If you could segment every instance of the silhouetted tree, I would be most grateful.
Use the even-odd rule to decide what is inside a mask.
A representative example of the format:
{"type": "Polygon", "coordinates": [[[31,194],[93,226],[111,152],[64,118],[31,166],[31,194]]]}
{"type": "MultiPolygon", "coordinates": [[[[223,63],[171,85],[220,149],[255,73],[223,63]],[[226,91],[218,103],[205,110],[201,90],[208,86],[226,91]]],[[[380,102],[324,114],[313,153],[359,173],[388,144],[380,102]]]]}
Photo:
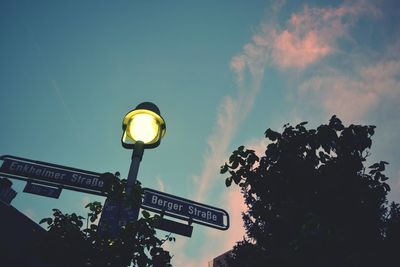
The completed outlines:
{"type": "Polygon", "coordinates": [[[394,259],[398,256],[394,253],[400,246],[400,205],[393,203],[388,208],[386,196],[391,187],[385,182],[388,178],[383,173],[387,162],[381,161],[366,168],[364,165],[372,143],[371,137],[374,133],[375,126],[352,125],[345,127],[337,117],[333,116],[327,125],[322,125],[315,129],[305,129],[306,121],[294,127],[286,123],[282,134],[268,129],[265,133],[268,143],[264,154],[260,157],[253,151],[241,146],[230,155],[229,162],[221,167],[221,173],[229,172],[230,176],[225,181],[227,187],[233,182],[241,188],[248,210],[242,214],[247,236],[243,241],[237,243],[227,260],[229,266],[366,266],[396,266],[394,259]]]}
{"type": "MultiPolygon", "coordinates": [[[[97,267],[115,267],[130,266],[133,262],[133,266],[145,267],[148,266],[171,266],[170,261],[171,257],[168,252],[161,247],[164,242],[176,239],[167,235],[163,240],[156,237],[155,227],[160,217],[157,215],[151,217],[148,212],[142,211],[143,217],[138,220],[119,227],[119,231],[117,235],[111,231],[106,231],[112,229],[106,226],[104,231],[98,231],[98,227],[95,222],[102,211],[102,206],[100,202],[92,202],[85,206],[90,210],[86,219],[73,213],[71,214],[65,214],[57,209],[53,209],[53,218],[43,218],[39,223],[46,223],[49,229],[47,234],[36,248],[38,254],[41,255],[46,266],[57,267],[86,267],[90,266],[97,267]]],[[[126,180],[119,180],[117,175],[106,173],[101,177],[105,180],[108,197],[114,200],[123,200],[126,196],[124,191],[126,180]]],[[[143,192],[139,182],[137,182],[134,189],[134,199],[123,202],[126,204],[131,204],[139,206],[143,192]]]]}

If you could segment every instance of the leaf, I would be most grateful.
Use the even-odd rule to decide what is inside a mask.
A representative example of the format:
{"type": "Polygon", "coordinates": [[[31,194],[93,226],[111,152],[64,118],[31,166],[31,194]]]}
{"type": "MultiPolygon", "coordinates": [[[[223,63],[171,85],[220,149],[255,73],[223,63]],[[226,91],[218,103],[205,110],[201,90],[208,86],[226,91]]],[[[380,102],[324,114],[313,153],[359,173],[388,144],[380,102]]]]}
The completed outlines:
{"type": "Polygon", "coordinates": [[[236,156],[234,153],[229,157],[229,163],[231,163],[235,160],[236,156]]]}
{"type": "Polygon", "coordinates": [[[226,177],[225,183],[226,187],[227,187],[231,186],[232,182],[232,177],[228,177],[227,179],[226,177]]]}
{"type": "Polygon", "coordinates": [[[48,221],[46,220],[49,218],[44,218],[40,220],[39,224],[41,224],[48,221]]]}
{"type": "Polygon", "coordinates": [[[242,145],[243,146],[239,146],[237,150],[241,152],[243,152],[243,151],[245,147],[242,145]]]}
{"type": "Polygon", "coordinates": [[[241,187],[246,187],[247,185],[247,183],[245,182],[240,182],[239,185],[241,187]]]}
{"type": "Polygon", "coordinates": [[[267,129],[265,133],[265,137],[271,140],[272,141],[274,141],[278,139],[281,135],[277,132],[274,131],[269,128],[270,129],[267,129]]]}
{"type": "Polygon", "coordinates": [[[387,183],[383,183],[382,185],[386,192],[389,192],[390,191],[390,187],[387,183]]]}
{"type": "Polygon", "coordinates": [[[377,168],[380,166],[379,163],[376,163],[368,167],[372,169],[377,168]]]}
{"type": "Polygon", "coordinates": [[[239,184],[242,179],[240,174],[237,173],[233,175],[232,178],[235,183],[235,184],[239,184]]]}
{"type": "Polygon", "coordinates": [[[142,213],[143,217],[147,219],[150,217],[150,213],[145,210],[143,210],[142,213]]]}
{"type": "Polygon", "coordinates": [[[379,165],[379,169],[380,171],[384,171],[385,169],[385,165],[388,164],[388,163],[384,161],[380,161],[379,165]]]}
{"type": "Polygon", "coordinates": [[[258,163],[259,159],[258,156],[257,156],[254,154],[250,154],[247,160],[247,162],[251,165],[252,165],[257,161],[258,163]]]}
{"type": "Polygon", "coordinates": [[[238,167],[239,163],[236,159],[235,162],[234,160],[231,166],[231,169],[236,169],[238,167]]]}
{"type": "Polygon", "coordinates": [[[335,130],[337,131],[341,131],[345,128],[344,127],[340,119],[335,116],[337,115],[333,115],[330,120],[329,122],[329,126],[335,130]]]}
{"type": "Polygon", "coordinates": [[[382,174],[380,180],[383,181],[385,181],[389,179],[387,176],[383,175],[382,174]]]}
{"type": "Polygon", "coordinates": [[[220,174],[223,174],[227,172],[228,170],[228,166],[226,163],[222,166],[221,166],[220,170],[220,174]]]}

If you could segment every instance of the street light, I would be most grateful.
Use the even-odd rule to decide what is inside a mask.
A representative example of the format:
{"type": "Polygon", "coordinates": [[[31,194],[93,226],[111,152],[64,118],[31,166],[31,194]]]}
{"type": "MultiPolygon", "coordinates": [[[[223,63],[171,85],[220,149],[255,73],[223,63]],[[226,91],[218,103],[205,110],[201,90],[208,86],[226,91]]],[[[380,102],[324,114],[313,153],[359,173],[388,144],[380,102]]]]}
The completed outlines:
{"type": "Polygon", "coordinates": [[[153,148],[157,147],[160,143],[162,137],[164,136],[166,129],[165,121],[161,116],[158,107],[154,104],[150,102],[144,102],[139,104],[135,109],[127,113],[124,118],[122,126],[123,130],[123,134],[121,140],[123,148],[131,148],[135,149],[135,144],[138,142],[144,142],[144,148],[153,148]]]}
{"type": "MultiPolygon", "coordinates": [[[[150,102],[144,102],[140,104],[133,110],[127,113],[124,118],[122,123],[123,133],[121,139],[122,147],[129,149],[133,149],[130,168],[127,180],[126,193],[127,199],[132,200],[132,191],[136,180],[141,159],[145,148],[155,148],[160,144],[161,138],[165,135],[166,127],[165,122],[160,113],[160,111],[156,105],[150,102]]],[[[138,215],[139,208],[135,211],[138,215]]]]}

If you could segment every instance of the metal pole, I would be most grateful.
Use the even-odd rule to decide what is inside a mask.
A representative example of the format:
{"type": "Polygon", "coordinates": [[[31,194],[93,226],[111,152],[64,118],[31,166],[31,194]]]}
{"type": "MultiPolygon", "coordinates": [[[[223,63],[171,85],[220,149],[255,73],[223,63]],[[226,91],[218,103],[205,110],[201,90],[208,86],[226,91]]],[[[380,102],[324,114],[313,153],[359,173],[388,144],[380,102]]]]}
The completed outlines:
{"type": "MultiPolygon", "coordinates": [[[[139,141],[135,143],[131,159],[131,163],[128,175],[126,187],[126,200],[131,201],[133,197],[133,188],[135,184],[137,177],[138,172],[140,163],[142,159],[144,151],[144,143],[140,141],[139,141]]],[[[135,212],[136,216],[135,215],[135,220],[137,220],[139,212],[139,207],[132,207],[135,212]]]]}
{"type": "Polygon", "coordinates": [[[134,186],[136,181],[140,163],[141,162],[144,150],[144,143],[140,141],[139,141],[135,143],[131,159],[131,163],[128,175],[126,192],[129,197],[132,194],[132,190],[134,186]]]}

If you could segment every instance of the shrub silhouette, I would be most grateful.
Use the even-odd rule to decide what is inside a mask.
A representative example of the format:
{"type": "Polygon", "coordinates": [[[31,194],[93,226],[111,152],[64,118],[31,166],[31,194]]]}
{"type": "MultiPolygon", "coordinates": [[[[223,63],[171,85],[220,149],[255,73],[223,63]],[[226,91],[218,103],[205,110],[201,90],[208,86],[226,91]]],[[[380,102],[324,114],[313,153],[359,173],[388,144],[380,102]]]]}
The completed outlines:
{"type": "Polygon", "coordinates": [[[269,129],[264,133],[269,142],[263,155],[257,156],[254,151],[241,146],[233,152],[229,159],[221,168],[221,173],[230,173],[225,182],[228,187],[233,183],[241,187],[248,210],[242,214],[247,237],[237,243],[227,260],[229,266],[389,266],[393,266],[396,258],[395,250],[400,246],[400,207],[395,202],[388,206],[386,195],[390,189],[384,172],[387,162],[381,161],[366,168],[365,164],[371,147],[375,126],[352,125],[345,127],[337,117],[333,116],[327,125],[321,125],[316,129],[306,129],[307,121],[294,126],[285,124],[282,134],[269,129]]]}

